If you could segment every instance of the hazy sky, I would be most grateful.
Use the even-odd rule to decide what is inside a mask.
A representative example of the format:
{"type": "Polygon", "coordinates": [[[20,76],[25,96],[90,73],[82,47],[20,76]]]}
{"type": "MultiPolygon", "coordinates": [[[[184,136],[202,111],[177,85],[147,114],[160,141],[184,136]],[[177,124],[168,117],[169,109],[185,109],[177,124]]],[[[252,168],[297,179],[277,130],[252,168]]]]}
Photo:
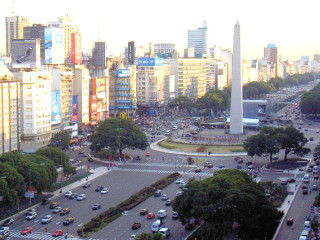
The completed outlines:
{"type": "MultiPolygon", "coordinates": [[[[300,59],[300,55],[312,55],[320,52],[319,10],[320,0],[270,0],[266,1],[256,0],[163,0],[159,1],[147,0],[62,0],[15,0],[16,14],[30,18],[31,23],[45,23],[56,20],[58,16],[70,14],[71,18],[78,24],[83,36],[83,48],[87,53],[91,50],[93,42],[99,40],[106,41],[108,45],[107,54],[117,55],[123,51],[128,41],[134,40],[137,45],[147,44],[150,40],[154,43],[166,42],[175,43],[179,51],[187,46],[187,35],[188,29],[194,29],[202,26],[203,19],[208,22],[208,48],[215,45],[232,50],[233,28],[237,18],[241,26],[242,54],[246,58],[262,57],[264,47],[269,43],[274,43],[278,46],[280,55],[285,59],[300,59]]],[[[12,7],[11,0],[1,0],[0,15],[0,53],[5,51],[5,17],[10,16],[12,7]]]]}

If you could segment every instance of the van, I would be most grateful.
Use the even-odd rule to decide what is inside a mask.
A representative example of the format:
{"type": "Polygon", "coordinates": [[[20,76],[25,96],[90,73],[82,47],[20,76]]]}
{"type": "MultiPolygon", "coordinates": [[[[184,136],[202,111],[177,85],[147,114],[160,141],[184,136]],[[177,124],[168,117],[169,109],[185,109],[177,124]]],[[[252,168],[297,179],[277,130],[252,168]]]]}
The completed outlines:
{"type": "Polygon", "coordinates": [[[305,174],[303,180],[304,183],[309,183],[310,181],[310,175],[309,174],[305,174]]]}
{"type": "Polygon", "coordinates": [[[163,223],[159,220],[155,221],[152,225],[152,231],[154,232],[158,232],[159,231],[161,226],[162,226],[163,223]]]}
{"type": "Polygon", "coordinates": [[[162,209],[163,210],[159,210],[157,216],[163,218],[167,216],[167,211],[162,209]]]}
{"type": "Polygon", "coordinates": [[[305,221],[304,224],[303,230],[308,231],[310,232],[311,230],[311,222],[309,221],[305,221]]]}
{"type": "Polygon", "coordinates": [[[318,166],[314,166],[313,169],[313,173],[316,174],[318,173],[318,166]]]}
{"type": "Polygon", "coordinates": [[[162,228],[159,230],[159,234],[160,232],[162,236],[166,238],[170,236],[170,229],[168,228],[162,228]]]}

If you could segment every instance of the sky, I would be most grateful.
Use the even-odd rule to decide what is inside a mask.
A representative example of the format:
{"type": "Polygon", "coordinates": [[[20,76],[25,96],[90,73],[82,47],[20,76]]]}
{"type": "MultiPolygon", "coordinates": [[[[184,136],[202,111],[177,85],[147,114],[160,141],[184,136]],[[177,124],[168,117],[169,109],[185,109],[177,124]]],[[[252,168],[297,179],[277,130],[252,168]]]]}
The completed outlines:
{"type": "MultiPolygon", "coordinates": [[[[80,28],[84,52],[90,52],[94,41],[107,41],[107,55],[118,55],[123,52],[129,41],[135,41],[137,46],[150,43],[174,43],[180,52],[187,47],[187,39],[188,29],[195,29],[202,26],[204,19],[208,23],[208,47],[218,46],[232,50],[233,42],[233,27],[238,19],[241,26],[241,40],[242,56],[246,58],[263,58],[264,47],[271,43],[277,45],[279,54],[284,59],[298,60],[302,56],[309,56],[313,60],[313,54],[320,53],[320,37],[318,12],[320,5],[320,0],[270,0],[266,1],[252,0],[169,0],[154,1],[150,0],[117,0],[113,1],[103,0],[15,0],[15,14],[30,18],[31,23],[41,23],[46,24],[51,21],[55,21],[57,17],[69,14],[74,21],[80,28]]],[[[12,0],[1,0],[0,17],[0,54],[5,52],[5,17],[11,15],[12,9],[12,0]]]]}

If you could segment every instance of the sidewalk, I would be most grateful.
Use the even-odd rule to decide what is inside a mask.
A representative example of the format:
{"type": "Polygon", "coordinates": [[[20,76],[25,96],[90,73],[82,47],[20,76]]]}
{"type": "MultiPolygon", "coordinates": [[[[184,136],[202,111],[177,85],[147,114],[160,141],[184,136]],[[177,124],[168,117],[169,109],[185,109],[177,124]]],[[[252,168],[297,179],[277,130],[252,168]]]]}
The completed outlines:
{"type": "Polygon", "coordinates": [[[166,138],[164,138],[155,142],[150,145],[150,148],[155,151],[167,153],[178,155],[196,156],[209,157],[216,157],[241,156],[247,156],[247,153],[243,152],[227,153],[211,153],[209,156],[208,153],[204,153],[186,152],[176,151],[164,148],[159,146],[158,143],[163,140],[166,138]]]}

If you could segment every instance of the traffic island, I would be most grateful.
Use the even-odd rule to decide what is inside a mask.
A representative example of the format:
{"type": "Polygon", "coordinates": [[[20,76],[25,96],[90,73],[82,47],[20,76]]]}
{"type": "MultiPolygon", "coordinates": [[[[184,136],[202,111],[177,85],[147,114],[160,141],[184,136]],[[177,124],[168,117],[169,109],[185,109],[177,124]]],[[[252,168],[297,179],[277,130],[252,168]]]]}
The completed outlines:
{"type": "Polygon", "coordinates": [[[182,175],[176,172],[171,174],[163,178],[149,186],[144,188],[124,201],[119,204],[115,207],[110,208],[97,216],[93,218],[87,223],[82,226],[82,228],[77,231],[78,235],[83,237],[87,237],[100,230],[106,226],[111,222],[115,220],[121,216],[123,212],[127,211],[135,207],[150,197],[155,193],[157,189],[162,189],[174,182],[178,178],[182,175]]]}

